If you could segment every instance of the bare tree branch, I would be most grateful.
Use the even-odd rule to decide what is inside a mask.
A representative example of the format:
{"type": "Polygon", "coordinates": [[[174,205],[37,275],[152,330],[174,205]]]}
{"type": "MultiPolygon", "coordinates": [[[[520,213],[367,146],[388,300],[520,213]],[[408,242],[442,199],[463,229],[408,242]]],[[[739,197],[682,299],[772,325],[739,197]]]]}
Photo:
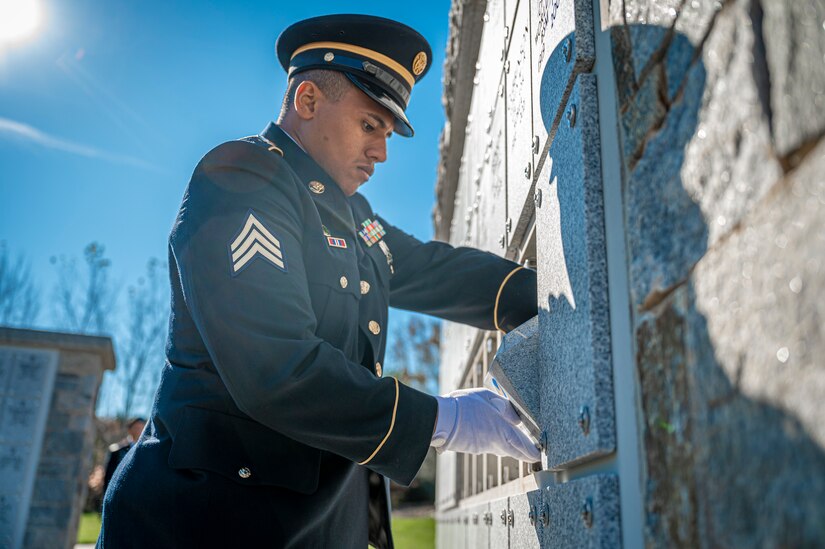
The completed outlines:
{"type": "Polygon", "coordinates": [[[119,417],[124,418],[130,417],[140,400],[151,395],[154,389],[163,359],[165,337],[167,326],[167,285],[165,279],[166,265],[153,258],[148,261],[145,277],[138,278],[138,284],[129,288],[127,330],[122,340],[118,378],[123,404],[118,413],[119,417]]]}
{"type": "Polygon", "coordinates": [[[399,381],[428,392],[433,393],[437,392],[440,336],[440,321],[418,316],[410,316],[405,324],[396,329],[392,351],[392,363],[387,365],[388,374],[396,377],[399,381]]]}
{"type": "Polygon", "coordinates": [[[33,280],[30,266],[22,254],[13,259],[4,240],[0,244],[0,325],[13,326],[33,326],[38,316],[40,304],[38,291],[33,280]]]}
{"type": "Polygon", "coordinates": [[[58,281],[54,291],[56,313],[64,327],[73,332],[86,334],[93,333],[104,333],[109,326],[109,317],[115,303],[116,295],[108,279],[110,261],[105,255],[105,247],[93,241],[83,250],[86,269],[85,277],[79,274],[76,259],[63,256],[50,258],[58,273],[58,281]]]}

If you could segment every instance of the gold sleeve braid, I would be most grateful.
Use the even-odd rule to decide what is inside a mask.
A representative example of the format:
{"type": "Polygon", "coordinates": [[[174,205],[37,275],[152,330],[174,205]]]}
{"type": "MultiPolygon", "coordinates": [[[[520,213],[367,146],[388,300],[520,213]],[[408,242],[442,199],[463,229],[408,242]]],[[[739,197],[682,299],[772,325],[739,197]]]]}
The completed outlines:
{"type": "Polygon", "coordinates": [[[497,330],[503,333],[506,333],[500,327],[498,323],[498,310],[500,298],[502,293],[505,286],[508,281],[515,273],[524,268],[523,266],[519,266],[510,272],[503,280],[500,286],[495,300],[494,313],[494,325],[497,330]]]}
{"type": "Polygon", "coordinates": [[[393,378],[395,382],[395,399],[390,426],[388,431],[383,439],[370,456],[365,460],[357,464],[359,465],[364,465],[370,462],[381,449],[388,439],[394,428],[399,397],[399,388],[397,379],[393,378]]]}

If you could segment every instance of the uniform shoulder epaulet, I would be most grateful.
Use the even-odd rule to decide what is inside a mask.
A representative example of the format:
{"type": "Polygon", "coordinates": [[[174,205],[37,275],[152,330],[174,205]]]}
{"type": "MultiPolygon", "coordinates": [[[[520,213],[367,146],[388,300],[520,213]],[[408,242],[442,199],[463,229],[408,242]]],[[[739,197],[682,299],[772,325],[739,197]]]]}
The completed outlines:
{"type": "Polygon", "coordinates": [[[274,143],[265,137],[261,135],[254,135],[241,138],[239,141],[243,141],[251,143],[265,149],[269,152],[274,153],[281,157],[285,157],[284,156],[283,150],[274,143]]]}

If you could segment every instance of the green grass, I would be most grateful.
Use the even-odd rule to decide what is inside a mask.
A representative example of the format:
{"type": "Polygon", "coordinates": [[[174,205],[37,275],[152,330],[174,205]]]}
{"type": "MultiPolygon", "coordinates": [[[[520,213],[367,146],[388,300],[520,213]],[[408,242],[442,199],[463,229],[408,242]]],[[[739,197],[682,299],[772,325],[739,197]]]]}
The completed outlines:
{"type": "MultiPolygon", "coordinates": [[[[423,517],[425,518],[396,518],[392,520],[392,528],[396,549],[428,549],[434,547],[435,531],[435,522],[433,518],[423,517]]],[[[84,513],[81,517],[78,533],[78,543],[96,543],[101,523],[99,513],[84,513]]]]}
{"type": "Polygon", "coordinates": [[[81,517],[78,532],[78,536],[77,543],[96,543],[101,525],[101,519],[99,513],[83,513],[81,517]]]}
{"type": "Polygon", "coordinates": [[[430,517],[423,517],[421,518],[396,518],[392,519],[392,529],[396,549],[423,549],[434,548],[435,544],[435,520],[430,517]]]}

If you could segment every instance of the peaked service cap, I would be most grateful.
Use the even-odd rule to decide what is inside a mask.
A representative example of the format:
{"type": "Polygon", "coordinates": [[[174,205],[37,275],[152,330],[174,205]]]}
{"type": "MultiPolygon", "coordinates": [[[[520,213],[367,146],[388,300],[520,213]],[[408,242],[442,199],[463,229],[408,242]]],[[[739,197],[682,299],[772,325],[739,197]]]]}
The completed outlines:
{"type": "Polygon", "coordinates": [[[304,71],[316,69],[337,70],[345,73],[349,80],[371,98],[389,110],[396,118],[394,130],[402,136],[409,137],[415,133],[405,113],[413,86],[427,73],[432,61],[432,51],[426,39],[413,29],[396,21],[370,15],[340,14],[315,17],[294,23],[282,32],[276,43],[276,50],[279,61],[290,77],[304,71]]]}

